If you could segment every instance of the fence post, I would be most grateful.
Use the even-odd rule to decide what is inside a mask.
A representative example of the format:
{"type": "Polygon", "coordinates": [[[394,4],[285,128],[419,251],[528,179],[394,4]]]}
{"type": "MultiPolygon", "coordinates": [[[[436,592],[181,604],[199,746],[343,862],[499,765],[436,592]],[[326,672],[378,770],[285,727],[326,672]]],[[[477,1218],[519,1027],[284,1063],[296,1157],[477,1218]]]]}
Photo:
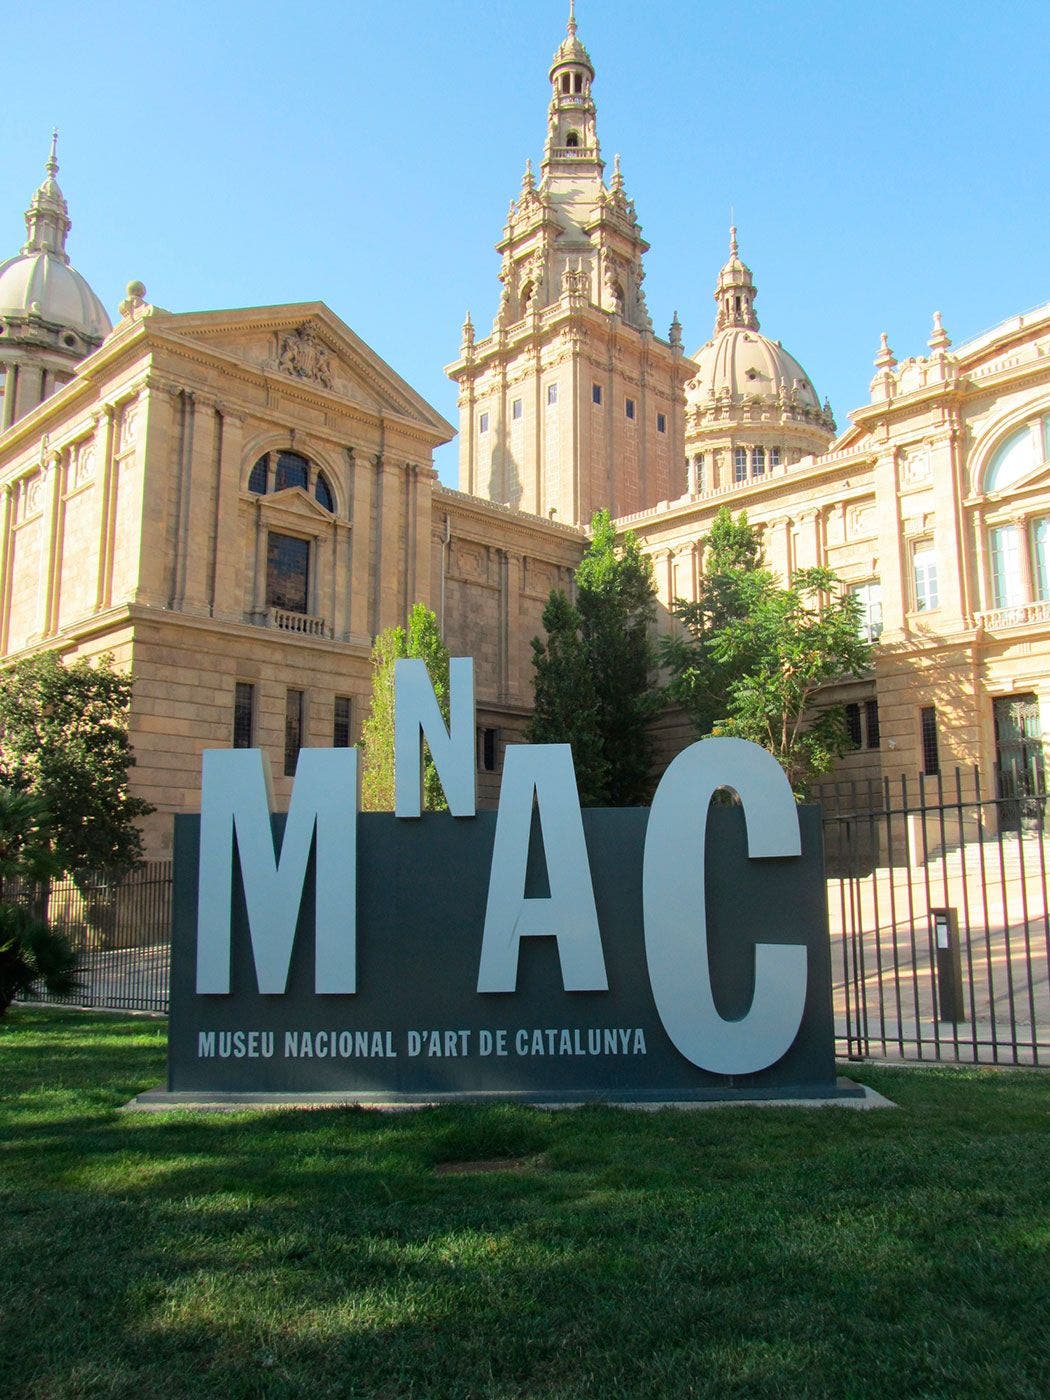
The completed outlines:
{"type": "Polygon", "coordinates": [[[941,908],[931,908],[930,913],[935,935],[937,994],[937,1003],[940,1020],[957,1024],[967,1020],[963,990],[957,910],[953,907],[941,908]]]}

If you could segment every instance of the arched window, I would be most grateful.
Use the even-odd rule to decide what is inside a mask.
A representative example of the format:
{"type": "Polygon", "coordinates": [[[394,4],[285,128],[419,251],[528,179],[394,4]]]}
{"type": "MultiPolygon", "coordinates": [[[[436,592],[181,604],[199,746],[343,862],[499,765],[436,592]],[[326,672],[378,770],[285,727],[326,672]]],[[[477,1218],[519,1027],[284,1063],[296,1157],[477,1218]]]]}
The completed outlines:
{"type": "Polygon", "coordinates": [[[989,461],[984,474],[984,490],[988,492],[1000,491],[1011,485],[1039,463],[1037,435],[1031,424],[1025,424],[1014,431],[1000,444],[989,461]]]}
{"type": "Polygon", "coordinates": [[[582,93],[583,74],[577,73],[574,77],[574,89],[575,93],[582,93]]]}
{"type": "Polygon", "coordinates": [[[335,508],[333,495],[326,477],[319,471],[316,477],[314,493],[316,501],[326,510],[334,513],[335,508]]]}
{"type": "Polygon", "coordinates": [[[570,131],[566,137],[566,147],[576,149],[579,145],[579,138],[578,133],[574,131],[570,131]]]}
{"type": "Polygon", "coordinates": [[[258,495],[266,494],[268,487],[268,468],[269,456],[265,454],[256,461],[249,476],[248,491],[258,495]]]}
{"type": "Polygon", "coordinates": [[[561,84],[561,89],[562,93],[567,94],[570,92],[570,75],[566,73],[562,75],[561,84]]]}
{"type": "Polygon", "coordinates": [[[528,312],[534,291],[534,285],[531,281],[527,281],[521,290],[520,299],[520,316],[524,317],[528,312]]]}
{"type": "Polygon", "coordinates": [[[308,486],[309,464],[306,458],[296,453],[282,451],[277,454],[274,491],[279,491],[295,487],[299,487],[305,490],[308,486]]]}

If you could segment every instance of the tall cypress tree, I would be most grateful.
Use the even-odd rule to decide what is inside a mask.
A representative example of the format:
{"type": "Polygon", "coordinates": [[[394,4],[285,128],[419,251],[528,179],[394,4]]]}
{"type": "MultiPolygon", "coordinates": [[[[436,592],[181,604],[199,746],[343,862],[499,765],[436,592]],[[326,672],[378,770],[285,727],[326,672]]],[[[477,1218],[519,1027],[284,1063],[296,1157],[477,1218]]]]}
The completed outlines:
{"type": "Polygon", "coordinates": [[[648,632],[654,609],[652,566],[630,531],[618,540],[607,510],[593,517],[591,543],[577,571],[575,608],[561,593],[552,593],[543,616],[547,639],[533,641],[536,678],[535,713],[525,734],[531,742],[571,742],[581,795],[584,805],[633,806],[649,796],[652,751],[648,725],[660,701],[652,682],[653,654],[648,632]]]}

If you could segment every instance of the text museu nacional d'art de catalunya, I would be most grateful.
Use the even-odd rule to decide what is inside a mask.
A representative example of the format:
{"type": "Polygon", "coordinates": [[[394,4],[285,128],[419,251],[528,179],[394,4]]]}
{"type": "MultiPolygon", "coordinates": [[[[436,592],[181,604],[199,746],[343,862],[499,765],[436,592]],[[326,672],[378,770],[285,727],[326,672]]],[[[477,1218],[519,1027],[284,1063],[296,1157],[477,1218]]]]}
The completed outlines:
{"type": "Polygon", "coordinates": [[[828,1091],[834,1084],[829,958],[818,813],[797,806],[783,771],[766,751],[745,741],[714,737],[689,746],[667,767],[650,808],[581,810],[569,745],[508,745],[497,812],[476,811],[473,662],[455,657],[450,664],[450,721],[446,727],[422,660],[395,663],[395,813],[360,813],[357,749],[303,749],[287,816],[273,816],[267,757],[259,750],[210,750],[204,754],[201,816],[177,818],[169,1091],[334,1093],[366,1100],[493,1094],[545,1099],[680,1099],[828,1091]],[[446,794],[448,813],[422,813],[422,754],[424,737],[446,794]],[[711,804],[719,789],[732,789],[738,804],[711,804]]]}

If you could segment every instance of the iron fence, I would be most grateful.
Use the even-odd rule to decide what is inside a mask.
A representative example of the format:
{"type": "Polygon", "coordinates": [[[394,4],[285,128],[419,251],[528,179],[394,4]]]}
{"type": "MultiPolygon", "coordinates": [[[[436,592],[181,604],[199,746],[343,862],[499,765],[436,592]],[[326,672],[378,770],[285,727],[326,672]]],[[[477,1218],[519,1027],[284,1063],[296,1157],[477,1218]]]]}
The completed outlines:
{"type": "Polygon", "coordinates": [[[69,997],[50,997],[42,987],[35,988],[28,999],[80,1006],[128,1010],[167,1011],[171,932],[172,863],[147,862],[120,881],[75,882],[71,877],[51,882],[50,886],[25,886],[7,892],[29,905],[67,938],[77,955],[79,988],[69,997]]]}
{"type": "MultiPolygon", "coordinates": [[[[977,770],[956,770],[947,783],[942,778],[825,785],[818,794],[823,810],[837,1051],[849,1059],[876,1057],[1018,1065],[1050,1063],[1050,937],[1048,933],[1046,791],[1031,784],[1021,794],[1010,775],[998,775],[994,793],[985,794],[977,770]]],[[[167,1011],[172,878],[170,861],[147,864],[116,886],[79,887],[71,881],[55,882],[49,890],[22,892],[68,936],[78,954],[81,988],[66,1004],[133,1010],[167,1011]]]]}
{"type": "Polygon", "coordinates": [[[822,793],[838,1051],[849,1058],[879,1057],[1015,1065],[1050,1064],[1050,942],[1047,918],[1046,791],[1032,787],[1021,795],[1001,773],[991,795],[983,791],[979,771],[956,769],[950,778],[901,779],[822,793]]]}

